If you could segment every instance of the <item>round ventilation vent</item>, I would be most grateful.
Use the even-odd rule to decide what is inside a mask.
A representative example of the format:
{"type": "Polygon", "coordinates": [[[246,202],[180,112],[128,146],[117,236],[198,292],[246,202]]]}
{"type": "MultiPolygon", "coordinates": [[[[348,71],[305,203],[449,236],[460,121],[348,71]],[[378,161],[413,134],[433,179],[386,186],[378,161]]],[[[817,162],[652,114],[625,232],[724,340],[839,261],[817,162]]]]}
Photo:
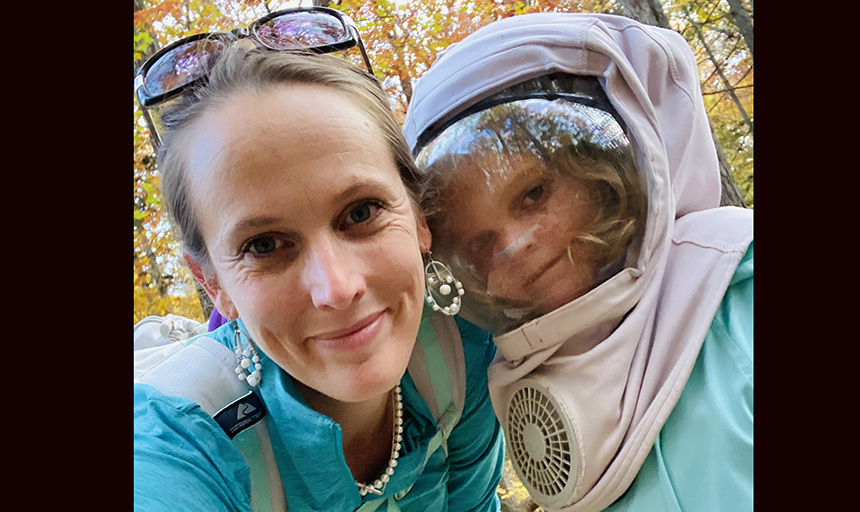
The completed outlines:
{"type": "Polygon", "coordinates": [[[564,504],[573,491],[576,482],[578,453],[575,434],[565,411],[543,385],[532,379],[523,379],[512,385],[508,407],[506,437],[509,449],[509,456],[518,475],[536,502],[544,507],[564,504]]]}

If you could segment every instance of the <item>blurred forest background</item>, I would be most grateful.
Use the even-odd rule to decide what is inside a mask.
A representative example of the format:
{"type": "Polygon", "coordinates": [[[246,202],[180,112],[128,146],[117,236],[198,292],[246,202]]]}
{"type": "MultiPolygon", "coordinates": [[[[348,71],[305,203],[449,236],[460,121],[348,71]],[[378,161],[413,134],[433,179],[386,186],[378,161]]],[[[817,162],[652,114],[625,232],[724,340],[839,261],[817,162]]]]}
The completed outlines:
{"type": "MultiPolygon", "coordinates": [[[[181,37],[203,32],[225,31],[248,24],[263,15],[286,7],[320,5],[344,11],[355,20],[373,65],[401,122],[404,116],[415,84],[441,50],[482,26],[503,18],[534,12],[558,11],[613,13],[674,30],[686,37],[699,63],[701,85],[723,172],[723,203],[754,207],[753,188],[753,0],[331,0],[276,1],[270,0],[134,0],[134,73],[159,49],[181,37]]],[[[161,205],[155,160],[146,125],[138,105],[133,96],[134,196],[134,323],[149,315],[177,314],[204,321],[212,307],[181,260],[179,245],[169,229],[166,213],[161,205]]],[[[359,63],[359,53],[355,48],[348,55],[359,63]]]]}
{"type": "MultiPolygon", "coordinates": [[[[248,24],[267,13],[288,7],[317,5],[332,7],[348,14],[355,20],[376,73],[382,82],[399,120],[403,120],[414,86],[439,52],[484,25],[503,18],[534,12],[598,12],[622,15],[679,32],[689,42],[699,64],[701,88],[711,124],[723,174],[723,203],[754,208],[753,187],[753,0],[332,0],[277,1],[269,0],[134,0],[134,75],[151,55],[176,39],[201,32],[225,31],[248,24]]],[[[149,315],[177,314],[205,322],[212,307],[181,259],[179,245],[169,228],[167,216],[161,204],[154,154],[138,104],[134,97],[134,323],[149,315]]],[[[539,511],[507,464],[499,492],[503,499],[503,511],[539,511]]],[[[348,55],[359,63],[358,50],[351,50],[348,55]]]]}

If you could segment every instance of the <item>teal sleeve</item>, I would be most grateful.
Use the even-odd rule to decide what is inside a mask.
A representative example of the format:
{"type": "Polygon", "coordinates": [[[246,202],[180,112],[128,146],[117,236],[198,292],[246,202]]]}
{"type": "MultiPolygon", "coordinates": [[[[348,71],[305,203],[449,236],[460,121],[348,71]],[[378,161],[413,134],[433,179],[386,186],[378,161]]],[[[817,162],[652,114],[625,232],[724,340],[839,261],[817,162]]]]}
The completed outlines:
{"type": "Polygon", "coordinates": [[[250,511],[250,484],[248,468],[239,452],[213,419],[196,404],[186,399],[164,395],[149,385],[134,384],[134,511],[139,512],[223,512],[250,511]]]}
{"type": "Polygon", "coordinates": [[[504,458],[504,442],[501,427],[494,413],[489,396],[487,380],[487,369],[495,354],[495,347],[488,333],[457,317],[464,345],[467,370],[467,383],[464,410],[460,420],[447,440],[449,449],[448,512],[471,511],[500,511],[500,503],[496,490],[502,473],[504,458]]]}
{"type": "Polygon", "coordinates": [[[648,456],[628,491],[606,511],[614,512],[753,512],[753,248],[751,244],[736,270],[707,334],[688,382],[648,456]]]}

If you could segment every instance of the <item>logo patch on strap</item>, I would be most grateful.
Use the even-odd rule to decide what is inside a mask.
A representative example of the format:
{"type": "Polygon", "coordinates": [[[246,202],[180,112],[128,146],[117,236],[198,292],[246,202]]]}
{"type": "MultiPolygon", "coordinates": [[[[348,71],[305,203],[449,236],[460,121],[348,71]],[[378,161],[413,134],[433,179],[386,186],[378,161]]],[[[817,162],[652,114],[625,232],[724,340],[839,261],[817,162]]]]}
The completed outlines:
{"type": "Polygon", "coordinates": [[[263,418],[266,413],[265,407],[259,396],[250,390],[248,393],[226,406],[214,415],[214,419],[232,440],[237,434],[259,422],[263,418]]]}

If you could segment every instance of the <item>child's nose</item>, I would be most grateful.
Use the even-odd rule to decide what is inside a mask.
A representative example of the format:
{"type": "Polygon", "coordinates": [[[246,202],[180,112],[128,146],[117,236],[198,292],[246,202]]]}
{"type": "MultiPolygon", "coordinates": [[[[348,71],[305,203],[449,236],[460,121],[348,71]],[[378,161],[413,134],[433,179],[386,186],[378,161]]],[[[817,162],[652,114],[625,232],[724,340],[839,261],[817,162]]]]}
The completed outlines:
{"type": "Polygon", "coordinates": [[[494,263],[497,265],[502,265],[516,258],[522,252],[534,244],[537,226],[535,224],[525,225],[525,223],[514,223],[505,227],[498,239],[497,249],[493,256],[494,263]]]}

